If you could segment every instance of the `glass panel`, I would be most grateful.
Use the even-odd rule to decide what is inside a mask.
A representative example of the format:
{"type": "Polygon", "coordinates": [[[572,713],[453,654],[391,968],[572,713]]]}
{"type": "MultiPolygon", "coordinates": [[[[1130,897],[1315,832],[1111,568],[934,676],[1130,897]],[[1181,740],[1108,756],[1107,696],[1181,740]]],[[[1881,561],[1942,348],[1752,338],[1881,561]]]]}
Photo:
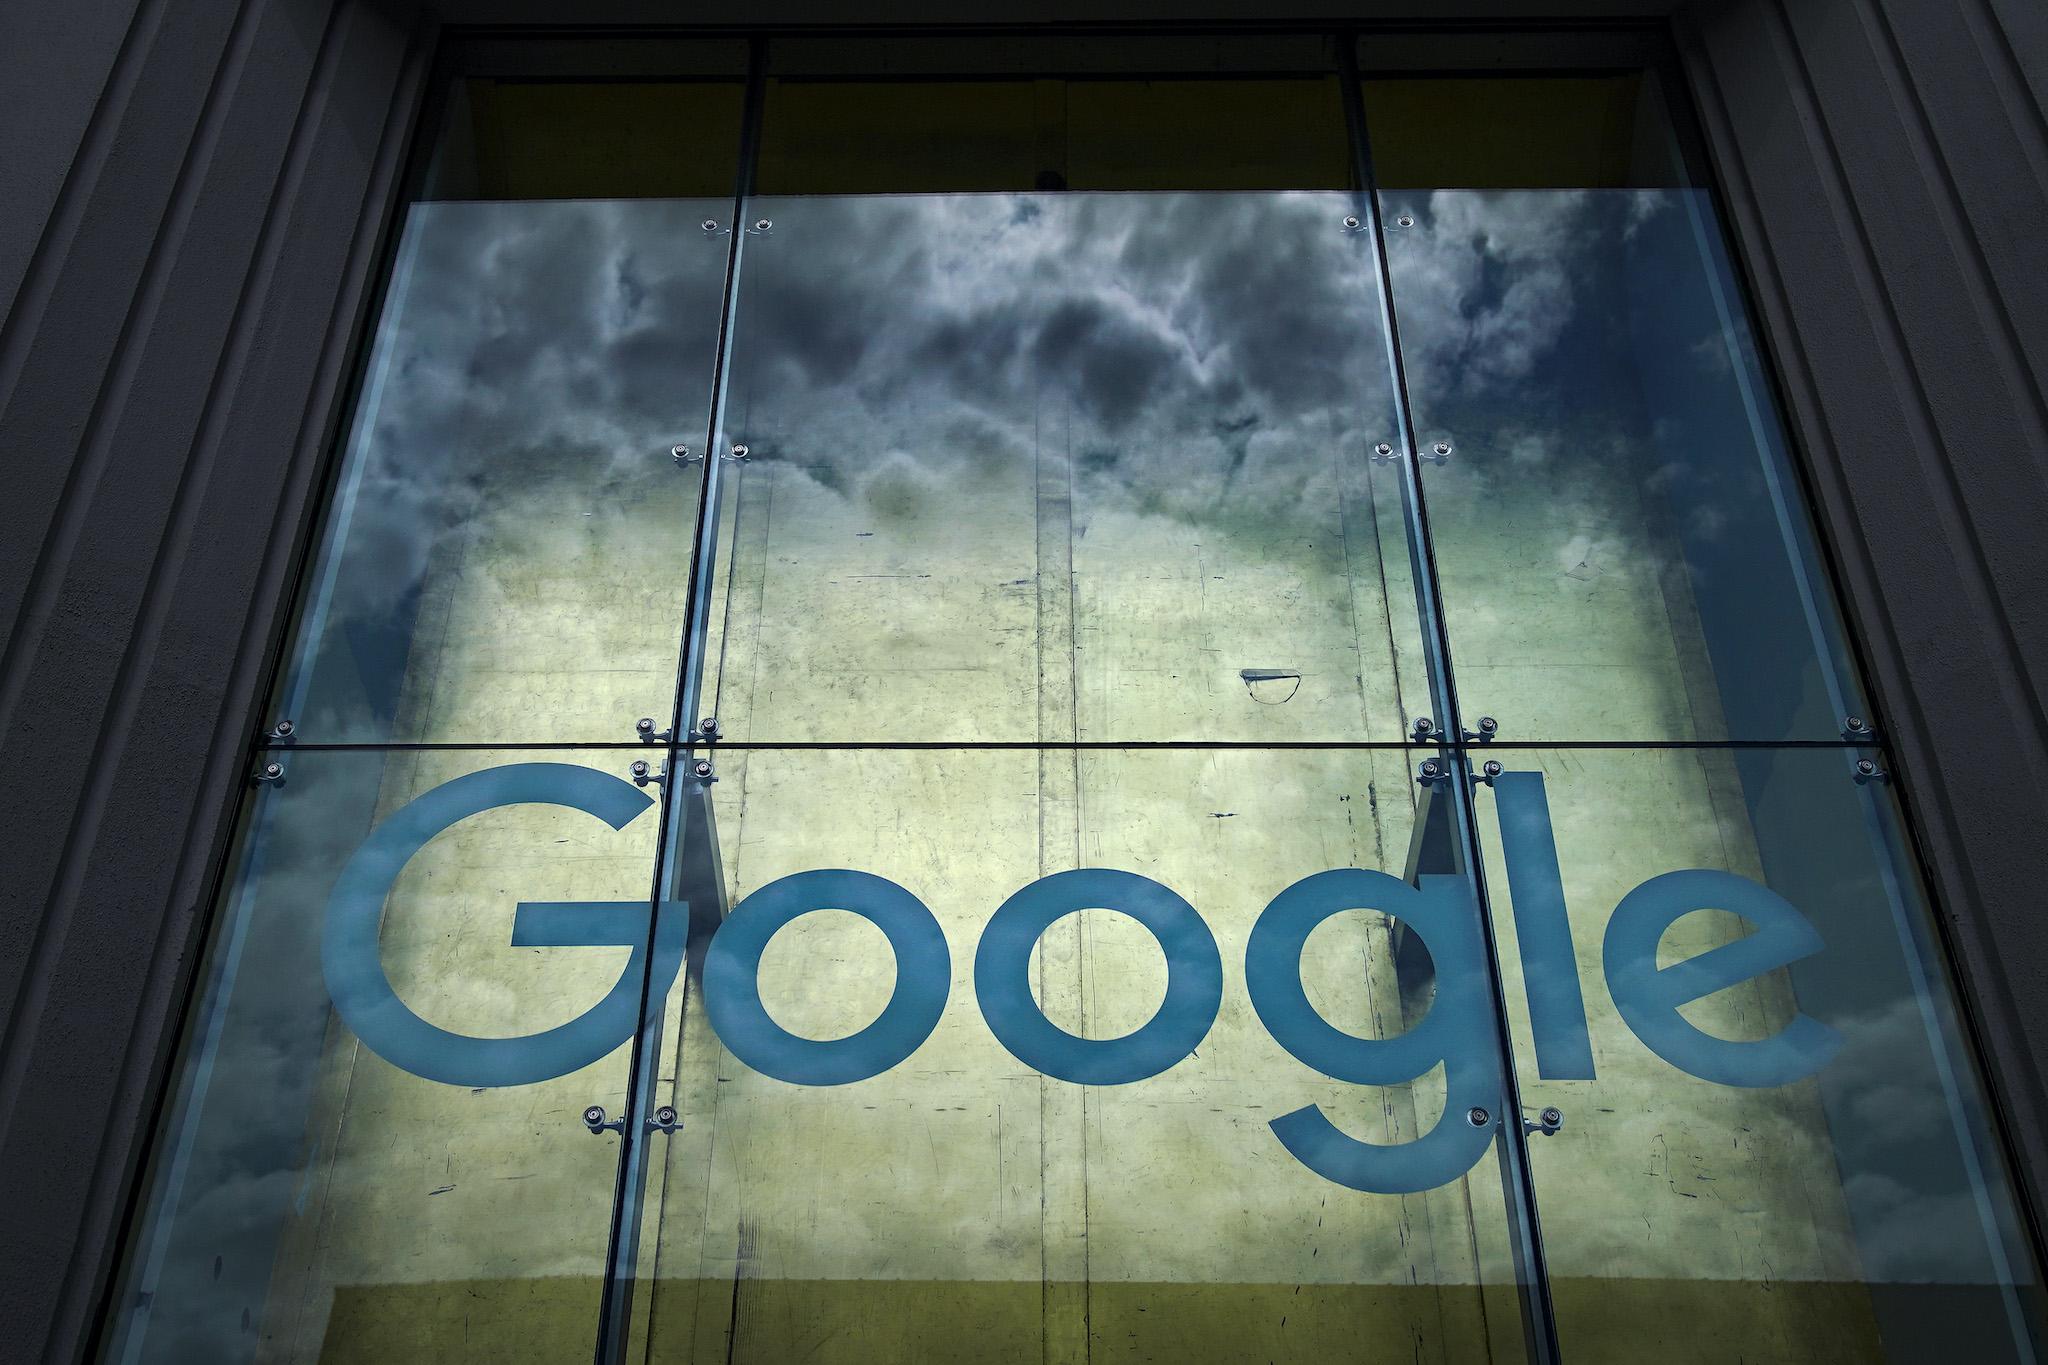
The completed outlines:
{"type": "Polygon", "coordinates": [[[1707,191],[1686,186],[1652,82],[1634,75],[1601,79],[1456,81],[1441,91],[1403,80],[1368,85],[1374,152],[1396,178],[1381,188],[1391,280],[1451,646],[1465,710],[1497,716],[1507,737],[1530,741],[1835,739],[1863,707],[1842,650],[1830,591],[1811,551],[1803,506],[1707,191]],[[1457,109],[1462,102],[1497,116],[1418,124],[1414,106],[1457,109]]]}
{"type": "Polygon", "coordinates": [[[678,794],[705,811],[676,849],[668,896],[726,910],[709,951],[693,950],[689,988],[671,994],[659,1094],[682,1118],[648,1180],[632,1360],[781,1362],[822,1350],[837,1361],[1383,1359],[1519,1361],[1524,1338],[1494,1133],[1466,1117],[1473,1105],[1497,1113],[1500,1082],[1477,916],[1444,824],[1402,750],[721,750],[713,782],[678,794]]]}
{"type": "Polygon", "coordinates": [[[276,755],[285,779],[256,799],[207,961],[202,1001],[177,1069],[172,1113],[159,1139],[145,1212],[117,1298],[108,1359],[124,1362],[377,1362],[472,1354],[500,1360],[588,1360],[594,1347],[620,1141],[585,1129],[586,1105],[619,1114],[627,1097],[628,1041],[638,1020],[658,818],[618,762],[591,768],[578,756],[530,750],[513,753],[328,751],[276,755]]]}
{"type": "Polygon", "coordinates": [[[725,736],[753,740],[1400,740],[1410,717],[1429,713],[1396,467],[1374,464],[1373,446],[1396,432],[1370,241],[1344,224],[1357,207],[1346,193],[1054,194],[758,198],[745,216],[774,226],[749,243],[736,314],[728,428],[750,453],[725,485],[708,691],[725,736]]]}
{"type": "MultiPolygon", "coordinates": [[[[637,717],[672,713],[733,204],[729,197],[443,199],[409,208],[327,531],[276,710],[304,739],[324,743],[630,741],[637,717]],[[680,443],[697,463],[671,457],[680,443]]],[[[552,87],[544,100],[501,85],[493,99],[461,102],[433,177],[449,193],[592,194],[607,163],[572,156],[591,139],[561,121],[585,89],[613,92],[583,116],[594,127],[656,109],[739,104],[738,85],[657,86],[636,104],[617,93],[640,87],[552,87]]],[[[687,136],[611,195],[684,188],[721,165],[731,186],[732,147],[700,154],[687,136]]]]}
{"type": "Polygon", "coordinates": [[[2038,1286],[1950,1000],[1929,912],[1904,859],[1893,804],[1879,782],[1858,783],[1854,750],[1496,750],[1505,770],[1481,796],[1480,822],[1526,1105],[1561,1109],[1563,1131],[1530,1139],[1532,1172],[1564,1357],[1570,1361],[2031,1361],[2038,1286]]]}

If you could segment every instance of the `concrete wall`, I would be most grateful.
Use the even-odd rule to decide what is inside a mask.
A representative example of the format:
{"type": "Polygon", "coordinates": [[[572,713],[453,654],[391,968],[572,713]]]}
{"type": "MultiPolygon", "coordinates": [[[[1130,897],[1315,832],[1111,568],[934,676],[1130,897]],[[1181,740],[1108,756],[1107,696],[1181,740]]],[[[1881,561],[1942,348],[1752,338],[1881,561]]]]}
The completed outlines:
{"type": "MultiPolygon", "coordinates": [[[[146,1],[73,10],[16,5],[0,23],[0,170],[13,198],[0,240],[0,451],[9,476],[0,516],[0,747],[8,875],[0,889],[0,1207],[0,1338],[55,1361],[81,1351],[96,1316],[246,765],[267,660],[299,553],[432,42],[432,20],[397,0],[146,1]]],[[[2039,916],[2048,620],[2034,598],[2048,576],[2044,280],[2027,266],[2048,252],[2047,17],[2019,0],[1823,0],[1813,4],[1731,0],[1686,8],[1675,28],[1872,671],[1907,802],[1917,818],[2026,1172],[2048,1179],[2045,989],[2028,967],[2048,944],[2039,916]]],[[[554,7],[461,0],[453,19],[559,19],[554,7]]],[[[674,13],[625,4],[584,8],[585,22],[672,20],[674,13]]],[[[762,23],[809,17],[790,5],[749,15],[762,23]]]]}

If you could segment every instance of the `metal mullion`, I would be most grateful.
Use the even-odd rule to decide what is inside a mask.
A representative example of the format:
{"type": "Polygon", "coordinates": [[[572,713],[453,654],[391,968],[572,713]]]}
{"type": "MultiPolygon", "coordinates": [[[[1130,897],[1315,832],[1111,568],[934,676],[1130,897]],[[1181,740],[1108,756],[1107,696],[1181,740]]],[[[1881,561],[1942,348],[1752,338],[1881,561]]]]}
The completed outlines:
{"type": "Polygon", "coordinates": [[[1361,216],[1371,242],[1401,447],[1398,461],[1415,588],[1433,705],[1439,713],[1443,751],[1451,757],[1456,799],[1450,804],[1456,837],[1467,858],[1486,958],[1504,1105],[1495,1140],[1505,1168],[1506,1210],[1529,1357],[1537,1365],[1556,1365],[1559,1356],[1550,1287],[1529,1160],[1501,960],[1484,872],[1466,735],[1457,699],[1447,630],[1440,604],[1440,587],[1423,488],[1414,453],[1418,447],[1393,298],[1392,283],[1358,71],[1355,32],[1339,33],[1337,61],[1361,216]]]}
{"type": "Polygon", "coordinates": [[[641,988],[640,1023],[633,1040],[621,1149],[594,1354],[596,1365],[620,1365],[629,1345],[650,1144],[646,1140],[660,1057],[666,998],[652,999],[657,936],[672,879],[671,861],[683,835],[677,821],[686,808],[677,798],[690,752],[685,744],[701,693],[704,646],[714,568],[724,461],[720,453],[738,293],[746,236],[744,210],[752,192],[763,100],[765,41],[750,39],[739,158],[716,351],[704,475],[691,562],[687,610],[668,745],[643,751],[661,754],[669,776],[662,782],[661,817],[650,896],[647,945],[641,988]]]}

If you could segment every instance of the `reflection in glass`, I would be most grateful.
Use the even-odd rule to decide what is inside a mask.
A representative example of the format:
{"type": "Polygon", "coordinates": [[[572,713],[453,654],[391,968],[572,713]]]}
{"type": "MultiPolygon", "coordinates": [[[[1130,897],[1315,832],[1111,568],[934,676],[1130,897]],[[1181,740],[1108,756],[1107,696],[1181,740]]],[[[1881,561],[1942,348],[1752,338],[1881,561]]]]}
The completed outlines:
{"type": "MultiPolygon", "coordinates": [[[[646,1187],[637,1360],[783,1362],[819,1349],[836,1361],[1108,1359],[1379,1359],[1390,1341],[1423,1360],[1519,1359],[1523,1335],[1492,1142],[1483,1134],[1438,1187],[1410,1195],[1359,1193],[1318,1176],[1282,1148],[1268,1123],[1305,1105],[1319,1105],[1343,1133],[1386,1150],[1466,1119],[1445,1109],[1441,1066],[1394,1086],[1352,1086],[1318,1074],[1281,1049],[1249,1001],[1243,966],[1251,924],[1283,888],[1326,867],[1455,872],[1450,846],[1417,840],[1412,755],[1396,751],[722,750],[701,833],[716,850],[677,850],[672,897],[718,896],[733,917],[757,913],[743,899],[795,872],[850,867],[888,878],[928,906],[950,942],[950,992],[937,1028],[902,1063],[841,1086],[788,1084],[742,1063],[710,1028],[696,981],[673,998],[656,1102],[674,1102],[683,1120],[646,1187]],[[1040,878],[1081,867],[1115,868],[1161,881],[1202,916],[1224,964],[1220,1012],[1191,1057],[1128,1085],[1079,1085],[1042,1074],[996,1041],[974,978],[977,945],[999,904],[1040,878]]],[[[1169,985],[1161,944],[1129,915],[1094,907],[1055,920],[1031,953],[1032,996],[1052,1024],[1079,1038],[1120,1039],[1151,1020],[1169,985]]],[[[759,967],[760,1000],[777,1025],[808,1039],[845,1038],[875,1020],[897,987],[891,945],[867,919],[828,907],[792,920],[771,939],[759,967]]],[[[1330,917],[1308,938],[1301,971],[1312,1005],[1335,1026],[1365,1039],[1395,1038],[1418,1026],[1442,991],[1430,951],[1385,914],[1358,908],[1330,917]]],[[[1477,1063],[1499,1084],[1490,1044],[1477,1063]]]]}
{"type": "Polygon", "coordinates": [[[754,740],[1398,740],[1427,705],[1396,468],[1373,465],[1372,447],[1396,430],[1369,241],[1344,225],[1356,208],[1346,194],[931,195],[753,200],[747,214],[774,226],[749,244],[736,309],[728,430],[750,453],[726,484],[709,689],[726,736],[754,740]]]}
{"type": "Polygon", "coordinates": [[[672,702],[702,466],[670,458],[678,442],[702,452],[728,239],[699,225],[730,218],[731,200],[425,202],[410,209],[383,323],[368,367],[355,430],[292,667],[277,705],[303,738],[322,742],[615,740],[630,738],[637,716],[667,716],[672,702]]]}
{"type": "Polygon", "coordinates": [[[1482,797],[1480,824],[1526,1104],[1561,1107],[1564,1131],[1530,1140],[1532,1172],[1564,1358],[1576,1361],[2015,1361],[2033,1359],[2021,1307],[2038,1296],[1982,1102],[1940,974],[1932,922],[1899,848],[1895,814],[1882,788],[1854,781],[1854,751],[1806,750],[1502,750],[1505,772],[1482,797]],[[1558,981],[1577,970],[1584,1024],[1556,1010],[1558,981]],[[1672,975],[1719,952],[1725,989],[1672,975]],[[1555,865],[1546,873],[1534,848],[1554,839],[1555,865]],[[1545,932],[1562,929],[1562,950],[1545,951],[1545,932]],[[1655,955],[1630,962],[1632,938],[1655,955]],[[1573,1061],[1573,1033],[1591,1059],[1573,1061]]]}
{"type": "Polygon", "coordinates": [[[586,915],[612,913],[644,934],[658,818],[618,765],[593,769],[569,753],[354,752],[286,754],[284,783],[265,789],[249,820],[237,874],[226,890],[202,1001],[177,1071],[174,1107],[156,1154],[144,1223],[117,1298],[109,1359],[127,1362],[374,1362],[472,1352],[503,1360],[588,1360],[594,1341],[619,1148],[616,1136],[592,1137],[579,1116],[588,1104],[623,1111],[628,1074],[626,1041],[640,996],[636,974],[617,1045],[598,1038],[553,1075],[424,1077],[420,1071],[475,1069],[474,1039],[507,1039],[567,1024],[599,1002],[636,955],[630,936],[583,935],[596,946],[574,946],[586,915]],[[452,783],[469,783],[471,804],[523,797],[460,820],[402,863],[386,897],[365,901],[367,954],[345,954],[336,890],[365,840],[452,783]],[[406,1053],[402,1011],[464,1039],[406,1053]],[[360,986],[350,1015],[375,1033],[375,1046],[341,1018],[329,991],[350,978],[360,986]],[[612,818],[535,801],[551,791],[600,797],[612,818]],[[376,981],[386,980],[402,1007],[371,1021],[376,981]],[[509,777],[548,764],[539,784],[509,777]]]}
{"type": "MultiPolygon", "coordinates": [[[[1625,172],[1668,139],[1650,106],[1608,130],[1607,147],[1554,159],[1590,178],[1554,188],[1468,188],[1449,178],[1383,192],[1390,276],[1416,430],[1427,461],[1422,468],[1448,632],[1464,705],[1499,718],[1509,738],[1538,741],[1839,739],[1847,718],[1865,713],[1842,649],[1831,595],[1812,553],[1803,509],[1707,192],[1625,172]]],[[[1442,174],[1488,176],[1509,166],[1452,141],[1442,156],[1442,174]]],[[[1427,162],[1422,149],[1397,144],[1389,153],[1411,184],[1427,162]]]]}

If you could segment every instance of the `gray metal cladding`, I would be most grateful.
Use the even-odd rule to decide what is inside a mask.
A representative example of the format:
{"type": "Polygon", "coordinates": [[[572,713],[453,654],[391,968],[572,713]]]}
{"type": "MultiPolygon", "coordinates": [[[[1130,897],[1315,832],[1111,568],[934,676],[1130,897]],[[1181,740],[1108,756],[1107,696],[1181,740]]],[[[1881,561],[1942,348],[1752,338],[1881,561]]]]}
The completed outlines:
{"type": "Polygon", "coordinates": [[[268,644],[279,619],[390,185],[403,150],[428,37],[413,15],[374,5],[311,0],[144,3],[123,30],[87,5],[74,26],[18,6],[8,20],[9,103],[48,101],[49,116],[7,126],[7,160],[27,193],[11,202],[1,285],[12,305],[0,336],[0,620],[6,628],[0,703],[7,875],[0,908],[0,1194],[9,1210],[0,1261],[10,1286],[0,1333],[28,1358],[70,1359],[84,1346],[172,1029],[214,864],[224,842],[268,644]]]}
{"type": "Polygon", "coordinates": [[[2048,802],[2048,618],[2041,591],[2048,582],[2048,399],[2048,281],[2037,265],[2048,250],[2048,148],[2041,97],[2048,66],[2048,25],[2040,9],[1993,0],[1746,0],[1685,11],[1676,30],[1813,485],[1899,760],[1933,881],[1954,919],[1950,932],[1995,1070],[2036,1212],[2048,1167],[2042,1061],[2048,1057],[2048,988],[2032,966],[2048,947],[2037,905],[2044,864],[2039,827],[2048,802]]]}

